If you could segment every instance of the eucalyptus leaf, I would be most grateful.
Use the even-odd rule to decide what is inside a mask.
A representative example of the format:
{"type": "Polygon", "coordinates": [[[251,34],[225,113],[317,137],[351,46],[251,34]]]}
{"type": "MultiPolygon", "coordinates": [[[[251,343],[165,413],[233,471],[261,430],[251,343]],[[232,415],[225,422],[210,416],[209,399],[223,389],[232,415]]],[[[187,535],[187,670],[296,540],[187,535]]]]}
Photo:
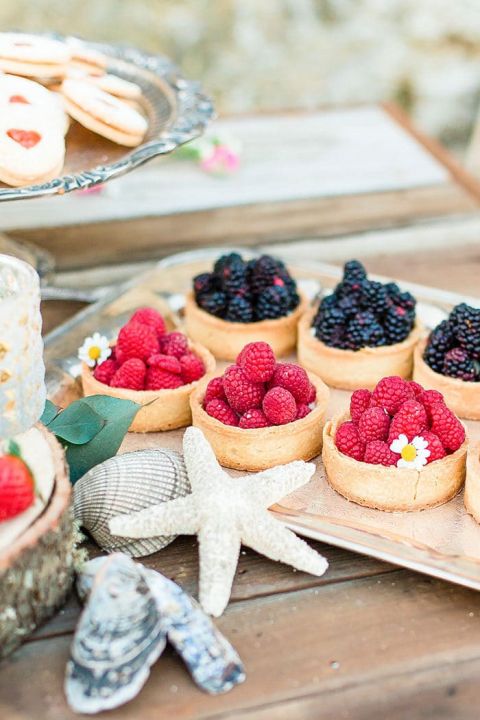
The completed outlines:
{"type": "Polygon", "coordinates": [[[83,399],[72,403],[64,410],[57,415],[49,424],[49,429],[59,438],[70,444],[82,445],[92,440],[101,430],[105,424],[105,420],[83,399]]]}
{"type": "Polygon", "coordinates": [[[141,405],[128,400],[123,400],[103,395],[96,395],[82,399],[97,415],[103,419],[105,424],[95,437],[86,444],[82,445],[70,445],[66,452],[70,470],[70,479],[73,484],[91,468],[115,455],[121,445],[122,441],[141,405]]]}
{"type": "Polygon", "coordinates": [[[59,413],[59,409],[51,401],[47,399],[45,405],[43,413],[40,419],[40,421],[43,425],[48,426],[57,415],[59,413]]]}

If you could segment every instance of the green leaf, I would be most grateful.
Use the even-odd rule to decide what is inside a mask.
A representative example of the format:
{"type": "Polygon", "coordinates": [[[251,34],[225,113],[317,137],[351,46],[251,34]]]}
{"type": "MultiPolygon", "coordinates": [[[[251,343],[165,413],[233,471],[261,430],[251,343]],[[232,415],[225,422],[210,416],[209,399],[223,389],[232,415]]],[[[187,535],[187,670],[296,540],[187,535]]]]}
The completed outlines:
{"type": "Polygon", "coordinates": [[[85,445],[72,445],[67,448],[67,458],[70,468],[70,477],[73,484],[91,468],[116,454],[133,419],[142,406],[129,400],[123,400],[103,395],[96,395],[82,399],[86,404],[106,422],[96,436],[85,445]]]}
{"type": "Polygon", "coordinates": [[[101,430],[105,424],[104,419],[87,404],[84,398],[74,402],[56,416],[49,424],[49,429],[59,438],[71,444],[80,445],[87,443],[95,437],[101,430]]]}
{"type": "Polygon", "coordinates": [[[48,426],[57,415],[59,410],[51,401],[47,399],[43,413],[39,421],[44,424],[42,425],[48,426]]]}
{"type": "Polygon", "coordinates": [[[16,457],[21,458],[21,450],[19,445],[15,440],[11,439],[8,443],[8,451],[7,449],[8,454],[16,457]]]}

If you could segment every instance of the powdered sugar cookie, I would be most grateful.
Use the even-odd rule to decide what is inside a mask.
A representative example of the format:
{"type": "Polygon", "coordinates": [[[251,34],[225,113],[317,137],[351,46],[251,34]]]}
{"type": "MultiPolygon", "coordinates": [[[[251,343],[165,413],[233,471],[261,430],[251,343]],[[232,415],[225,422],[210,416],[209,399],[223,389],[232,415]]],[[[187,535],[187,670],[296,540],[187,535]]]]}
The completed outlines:
{"type": "Polygon", "coordinates": [[[20,104],[27,105],[37,108],[46,114],[51,118],[52,122],[57,124],[63,134],[67,133],[69,122],[63,106],[63,99],[48,90],[38,83],[18,76],[6,74],[0,74],[0,106],[20,104]]]}
{"type": "Polygon", "coordinates": [[[64,96],[66,110],[71,116],[86,128],[121,145],[133,147],[141,143],[148,127],[147,121],[140,113],[122,101],[96,87],[86,80],[66,79],[62,84],[62,92],[64,96]]]}
{"type": "Polygon", "coordinates": [[[60,173],[63,166],[65,151],[65,144],[64,139],[58,128],[51,121],[49,117],[33,106],[22,104],[4,106],[4,110],[0,113],[0,181],[13,186],[20,186],[35,183],[40,183],[55,177],[60,173]]]}
{"type": "Polygon", "coordinates": [[[97,87],[113,96],[126,100],[138,100],[142,94],[141,88],[136,84],[113,74],[106,74],[98,76],[90,76],[84,79],[86,79],[97,87]]]}
{"type": "Polygon", "coordinates": [[[47,78],[64,76],[71,56],[70,51],[65,43],[44,37],[20,33],[0,33],[0,69],[8,73],[30,77],[43,77],[47,78]]]}

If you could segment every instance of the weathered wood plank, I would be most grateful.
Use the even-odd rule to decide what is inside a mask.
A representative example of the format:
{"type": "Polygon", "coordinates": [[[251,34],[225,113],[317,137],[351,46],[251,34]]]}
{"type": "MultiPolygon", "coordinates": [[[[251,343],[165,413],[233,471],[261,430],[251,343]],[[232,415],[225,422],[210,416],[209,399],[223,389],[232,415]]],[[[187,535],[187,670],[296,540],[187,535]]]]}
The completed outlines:
{"type": "MultiPolygon", "coordinates": [[[[431,686],[448,671],[454,684],[462,678],[462,663],[480,662],[480,595],[467,589],[426,578],[403,570],[399,570],[386,576],[336,584],[232,604],[217,623],[238,649],[246,665],[248,676],[246,683],[227,695],[215,698],[207,697],[195,688],[177,658],[169,653],[158,661],[144,690],[131,704],[111,713],[110,718],[136,718],[143,720],[173,717],[180,720],[221,717],[231,712],[255,714],[257,706],[269,708],[292,701],[318,697],[318,717],[342,717],[344,692],[351,692],[351,707],[355,708],[355,698],[368,698],[368,692],[362,693],[363,686],[380,698],[396,677],[402,677],[404,702],[409,685],[416,689],[418,674],[431,672],[431,686]],[[326,715],[322,713],[323,698],[329,698],[326,715]]],[[[9,717],[9,712],[17,720],[67,720],[75,716],[66,709],[62,688],[63,676],[70,638],[64,637],[26,644],[0,667],[0,716],[9,717]]],[[[392,693],[393,709],[397,698],[392,693]]],[[[295,712],[290,717],[305,717],[295,712]]]]}

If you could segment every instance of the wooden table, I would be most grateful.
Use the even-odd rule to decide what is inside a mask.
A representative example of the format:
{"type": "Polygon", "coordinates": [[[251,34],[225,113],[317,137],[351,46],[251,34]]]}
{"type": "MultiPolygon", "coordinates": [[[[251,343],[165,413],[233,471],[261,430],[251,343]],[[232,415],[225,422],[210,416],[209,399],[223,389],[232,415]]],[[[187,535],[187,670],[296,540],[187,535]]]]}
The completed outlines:
{"type": "MultiPolygon", "coordinates": [[[[179,659],[169,650],[156,664],[144,691],[132,702],[105,717],[144,720],[213,718],[275,720],[350,718],[357,720],[476,719],[478,714],[480,659],[480,594],[336,548],[311,543],[327,556],[331,567],[323,578],[316,578],[269,561],[248,550],[242,552],[229,607],[217,624],[239,650],[247,668],[247,682],[223,697],[210,697],[197,690],[179,659]]],[[[80,607],[73,594],[64,609],[0,666],[0,719],[5,720],[67,720],[73,716],[66,707],[62,687],[66,658],[80,607]]],[[[407,253],[375,259],[375,272],[408,275],[408,267],[416,267],[415,281],[474,293],[479,264],[478,251],[468,248],[427,253],[407,253]],[[454,256],[456,264],[452,275],[450,265],[454,256]]],[[[197,589],[197,548],[193,538],[180,538],[146,564],[166,573],[194,595],[197,589]]]]}

